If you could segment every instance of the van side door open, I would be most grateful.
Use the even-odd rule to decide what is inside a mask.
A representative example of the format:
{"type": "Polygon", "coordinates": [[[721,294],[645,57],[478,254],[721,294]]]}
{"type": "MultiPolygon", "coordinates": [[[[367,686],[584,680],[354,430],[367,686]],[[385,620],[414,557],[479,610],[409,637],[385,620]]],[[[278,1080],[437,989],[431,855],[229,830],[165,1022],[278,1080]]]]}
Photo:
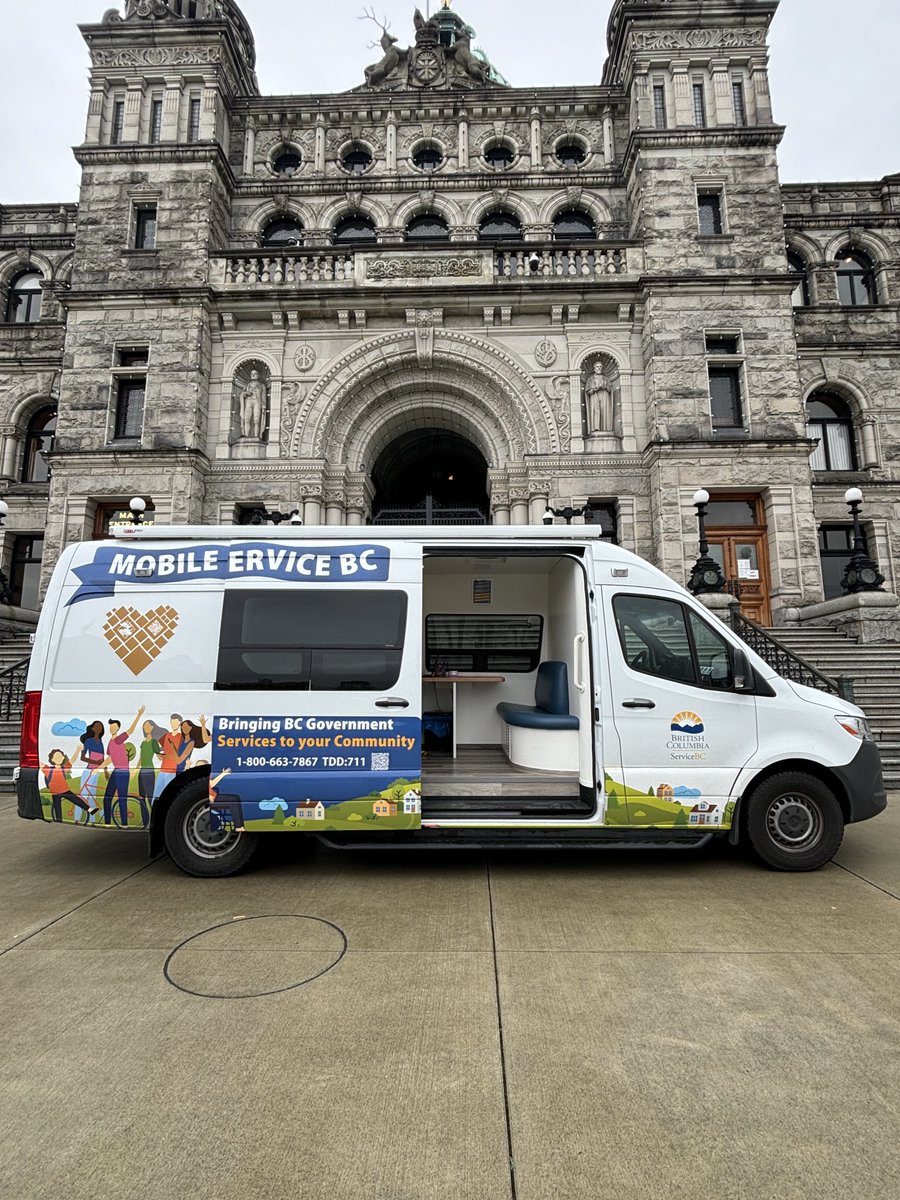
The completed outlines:
{"type": "Polygon", "coordinates": [[[217,673],[211,768],[213,810],[219,820],[256,832],[272,830],[377,832],[416,830],[421,826],[421,627],[422,557],[420,547],[407,543],[378,549],[390,559],[386,582],[349,581],[339,584],[268,587],[229,586],[225,588],[217,673]]]}

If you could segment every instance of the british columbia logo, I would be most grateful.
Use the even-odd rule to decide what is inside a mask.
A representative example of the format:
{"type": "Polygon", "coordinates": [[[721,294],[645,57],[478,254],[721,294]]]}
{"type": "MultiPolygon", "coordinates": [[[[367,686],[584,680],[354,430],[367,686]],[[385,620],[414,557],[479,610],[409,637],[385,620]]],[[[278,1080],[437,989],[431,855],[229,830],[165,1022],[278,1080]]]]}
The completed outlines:
{"type": "Polygon", "coordinates": [[[693,711],[682,711],[673,717],[670,724],[670,740],[666,743],[672,761],[702,761],[706,759],[706,752],[711,747],[704,737],[705,726],[701,717],[693,711]]]}
{"type": "Polygon", "coordinates": [[[693,712],[689,711],[685,711],[678,713],[672,720],[670,730],[675,733],[698,735],[704,733],[704,725],[700,716],[693,712]]]}

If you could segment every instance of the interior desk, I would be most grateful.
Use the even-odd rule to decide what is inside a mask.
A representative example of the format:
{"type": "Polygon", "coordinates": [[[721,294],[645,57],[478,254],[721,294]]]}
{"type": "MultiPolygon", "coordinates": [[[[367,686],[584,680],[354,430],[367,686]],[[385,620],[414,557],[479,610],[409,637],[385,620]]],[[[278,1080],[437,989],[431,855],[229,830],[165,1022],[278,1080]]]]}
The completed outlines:
{"type": "Polygon", "coordinates": [[[462,674],[458,675],[424,676],[422,680],[423,684],[450,685],[451,689],[452,739],[452,758],[457,758],[457,684],[470,685],[501,684],[506,682],[506,677],[501,675],[484,675],[462,674]]]}

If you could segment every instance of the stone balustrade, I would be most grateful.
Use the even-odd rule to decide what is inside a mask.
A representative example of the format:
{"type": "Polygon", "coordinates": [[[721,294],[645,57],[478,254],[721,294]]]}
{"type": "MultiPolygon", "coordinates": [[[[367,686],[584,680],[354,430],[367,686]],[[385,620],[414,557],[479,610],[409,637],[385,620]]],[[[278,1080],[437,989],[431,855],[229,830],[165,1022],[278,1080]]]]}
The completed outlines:
{"type": "Polygon", "coordinates": [[[605,244],[562,246],[465,246],[434,243],[415,247],[389,245],[363,249],[299,248],[280,253],[270,250],[212,256],[211,279],[214,286],[234,288],[317,286],[321,285],[354,286],[424,283],[457,285],[462,276],[471,284],[494,284],[506,281],[599,280],[628,273],[628,260],[625,247],[605,244]]]}

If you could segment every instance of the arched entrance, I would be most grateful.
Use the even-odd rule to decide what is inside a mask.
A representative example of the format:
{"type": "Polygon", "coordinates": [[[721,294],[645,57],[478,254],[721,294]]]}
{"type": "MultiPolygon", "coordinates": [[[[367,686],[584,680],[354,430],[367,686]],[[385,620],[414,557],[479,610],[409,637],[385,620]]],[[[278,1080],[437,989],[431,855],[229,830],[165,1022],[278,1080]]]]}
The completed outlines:
{"type": "Polygon", "coordinates": [[[372,480],[374,487],[373,524],[439,525],[444,524],[488,524],[487,462],[479,450],[466,438],[450,430],[431,427],[410,430],[394,438],[379,454],[372,471],[372,480]]]}

